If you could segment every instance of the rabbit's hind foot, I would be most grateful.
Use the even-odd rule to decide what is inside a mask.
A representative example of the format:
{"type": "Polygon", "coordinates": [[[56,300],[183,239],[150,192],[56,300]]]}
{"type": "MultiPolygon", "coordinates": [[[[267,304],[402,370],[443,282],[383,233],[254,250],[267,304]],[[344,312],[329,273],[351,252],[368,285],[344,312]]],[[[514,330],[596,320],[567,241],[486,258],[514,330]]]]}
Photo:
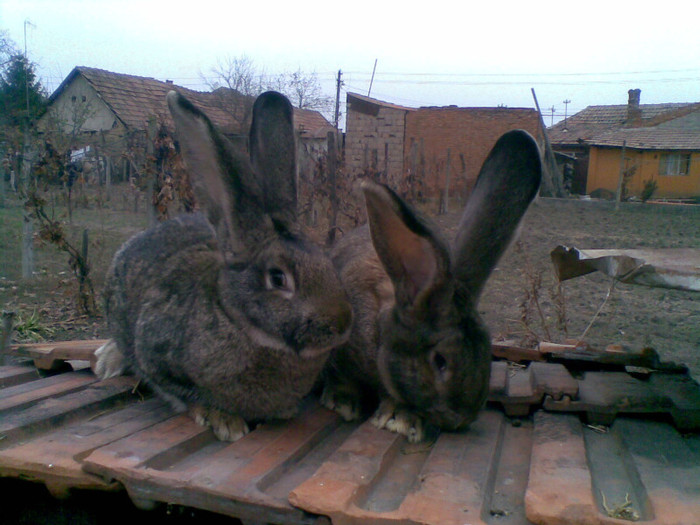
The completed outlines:
{"type": "Polygon", "coordinates": [[[214,408],[209,408],[198,405],[189,406],[188,412],[191,418],[199,425],[205,427],[211,427],[214,434],[221,441],[236,441],[249,433],[249,428],[245,420],[237,414],[227,413],[214,408]]]}

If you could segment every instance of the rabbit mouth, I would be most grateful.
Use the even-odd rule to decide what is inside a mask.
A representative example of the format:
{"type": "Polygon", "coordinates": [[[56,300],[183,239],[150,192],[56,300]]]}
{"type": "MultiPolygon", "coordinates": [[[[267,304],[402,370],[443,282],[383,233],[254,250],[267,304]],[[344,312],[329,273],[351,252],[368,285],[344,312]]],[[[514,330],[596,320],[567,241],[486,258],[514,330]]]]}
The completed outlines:
{"type": "Polygon", "coordinates": [[[323,338],[326,342],[323,344],[312,345],[306,344],[297,340],[293,342],[288,342],[289,346],[293,348],[300,357],[306,359],[318,357],[328,353],[333,349],[343,344],[349,339],[350,331],[346,330],[343,334],[330,334],[323,338]]]}

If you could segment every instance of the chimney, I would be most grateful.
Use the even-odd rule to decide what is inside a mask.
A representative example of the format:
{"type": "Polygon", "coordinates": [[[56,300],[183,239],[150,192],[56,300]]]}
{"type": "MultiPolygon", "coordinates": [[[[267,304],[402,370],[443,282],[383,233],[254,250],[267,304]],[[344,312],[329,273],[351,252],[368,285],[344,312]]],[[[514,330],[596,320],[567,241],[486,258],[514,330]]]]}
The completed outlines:
{"type": "Polygon", "coordinates": [[[641,119],[640,99],[641,91],[640,89],[630,89],[628,92],[627,119],[626,123],[629,124],[635,123],[641,119]]]}

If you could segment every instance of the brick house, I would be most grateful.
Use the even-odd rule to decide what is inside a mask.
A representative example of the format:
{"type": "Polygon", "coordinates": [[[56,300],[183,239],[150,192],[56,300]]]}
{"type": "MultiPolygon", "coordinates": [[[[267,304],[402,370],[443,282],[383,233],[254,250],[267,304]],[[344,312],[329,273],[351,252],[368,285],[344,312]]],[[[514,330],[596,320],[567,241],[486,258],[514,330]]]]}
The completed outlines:
{"type": "Polygon", "coordinates": [[[462,199],[472,187],[482,164],[496,140],[504,133],[513,129],[525,129],[539,141],[542,135],[539,115],[536,110],[527,108],[461,108],[456,106],[411,108],[388,103],[354,93],[348,93],[345,150],[346,167],[350,174],[373,174],[380,180],[386,182],[401,193],[413,199],[434,199],[440,197],[444,190],[448,173],[450,195],[462,199]]]}
{"type": "MultiPolygon", "coordinates": [[[[172,134],[173,123],[167,108],[166,93],[176,89],[207,114],[214,124],[232,140],[246,140],[254,99],[223,88],[210,92],[200,92],[151,78],[116,73],[90,67],[75,67],[50,97],[47,111],[38,121],[37,128],[47,136],[60,136],[71,150],[89,147],[101,156],[107,168],[118,177],[126,177],[134,166],[143,161],[149,136],[153,137],[158,128],[162,125],[172,134]]],[[[319,112],[294,108],[294,119],[299,138],[300,158],[308,152],[316,154],[323,149],[327,132],[335,129],[319,112]]]]}
{"type": "Polygon", "coordinates": [[[700,197],[700,103],[640,104],[641,90],[632,89],[628,91],[628,104],[622,105],[590,106],[564,121],[558,123],[548,131],[553,150],[567,155],[572,160],[573,176],[572,192],[584,194],[597,193],[616,193],[621,175],[627,196],[639,197],[646,184],[653,182],[656,186],[655,197],[678,199],[700,197]]]}

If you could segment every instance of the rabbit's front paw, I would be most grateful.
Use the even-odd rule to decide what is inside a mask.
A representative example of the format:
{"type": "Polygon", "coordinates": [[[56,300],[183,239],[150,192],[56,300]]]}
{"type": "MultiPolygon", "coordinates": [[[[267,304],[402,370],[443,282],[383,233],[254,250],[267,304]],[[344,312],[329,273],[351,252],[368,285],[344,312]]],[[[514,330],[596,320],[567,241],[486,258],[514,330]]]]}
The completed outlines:
{"type": "Polygon", "coordinates": [[[383,399],[370,421],[376,428],[385,429],[406,436],[410,443],[417,443],[423,441],[426,436],[426,425],[421,417],[407,409],[392,399],[383,399]]]}
{"type": "Polygon", "coordinates": [[[249,433],[249,427],[243,418],[236,414],[226,413],[214,408],[207,408],[200,405],[196,405],[189,408],[190,417],[200,426],[211,427],[216,437],[221,441],[236,441],[249,433]]]}
{"type": "Polygon", "coordinates": [[[111,338],[108,342],[98,348],[94,353],[95,359],[94,371],[97,376],[103,380],[121,375],[124,373],[126,367],[123,354],[119,349],[116,342],[111,338]]]}
{"type": "Polygon", "coordinates": [[[346,421],[352,421],[357,420],[360,416],[360,411],[359,402],[356,397],[342,393],[326,385],[323,390],[321,397],[321,403],[324,407],[334,411],[340,415],[346,421]]]}

